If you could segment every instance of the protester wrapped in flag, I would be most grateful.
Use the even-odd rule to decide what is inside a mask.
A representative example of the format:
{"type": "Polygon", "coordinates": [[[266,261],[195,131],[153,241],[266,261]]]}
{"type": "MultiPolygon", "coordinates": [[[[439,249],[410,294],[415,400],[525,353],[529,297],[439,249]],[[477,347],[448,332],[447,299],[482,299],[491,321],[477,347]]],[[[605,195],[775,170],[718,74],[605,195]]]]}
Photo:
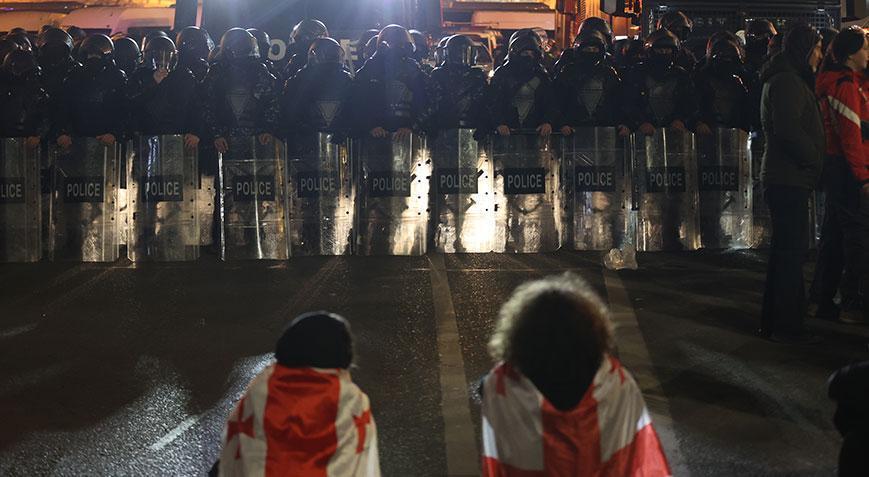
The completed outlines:
{"type": "Polygon", "coordinates": [[[484,379],[480,391],[482,395],[483,477],[670,476],[671,472],[641,393],[631,375],[611,354],[611,326],[606,308],[587,283],[572,274],[527,283],[519,287],[501,310],[499,323],[489,345],[491,355],[499,362],[484,379]]]}
{"type": "Polygon", "coordinates": [[[219,476],[373,477],[380,476],[376,428],[367,395],[353,383],[348,370],[352,362],[352,340],[348,323],[340,316],[323,311],[298,316],[288,327],[277,343],[275,355],[276,361],[253,379],[244,395],[229,417],[224,432],[219,463],[219,476]]]}

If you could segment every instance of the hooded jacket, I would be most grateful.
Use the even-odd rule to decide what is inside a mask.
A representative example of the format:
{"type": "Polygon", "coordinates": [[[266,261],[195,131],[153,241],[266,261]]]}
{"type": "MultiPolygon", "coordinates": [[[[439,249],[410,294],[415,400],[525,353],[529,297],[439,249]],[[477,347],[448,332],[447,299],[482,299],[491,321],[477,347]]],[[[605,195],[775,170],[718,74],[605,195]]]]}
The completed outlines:
{"type": "Polygon", "coordinates": [[[786,54],[780,53],[772,58],[760,75],[763,86],[761,105],[761,120],[766,142],[761,173],[762,182],[766,185],[791,186],[814,190],[821,174],[825,149],[824,129],[816,97],[803,75],[786,54]]]}
{"type": "Polygon", "coordinates": [[[854,178],[861,183],[869,183],[869,92],[862,86],[862,73],[846,70],[825,71],[817,77],[816,93],[820,101],[826,136],[826,153],[830,156],[844,156],[847,161],[854,178]]]}

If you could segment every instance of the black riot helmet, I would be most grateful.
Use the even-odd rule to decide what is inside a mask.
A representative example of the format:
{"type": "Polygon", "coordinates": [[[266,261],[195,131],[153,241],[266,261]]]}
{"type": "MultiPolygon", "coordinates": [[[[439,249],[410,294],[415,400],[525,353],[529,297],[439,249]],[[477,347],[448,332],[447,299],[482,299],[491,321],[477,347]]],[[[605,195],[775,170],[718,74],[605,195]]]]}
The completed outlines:
{"type": "Polygon", "coordinates": [[[96,60],[103,60],[112,59],[114,48],[113,42],[108,36],[100,34],[95,34],[89,36],[83,40],[79,47],[78,55],[79,59],[82,63],[90,62],[96,60]]]}
{"type": "Polygon", "coordinates": [[[324,64],[340,65],[344,64],[345,54],[344,50],[338,42],[331,38],[318,38],[312,42],[308,50],[307,65],[326,65],[324,64]]]}
{"type": "Polygon", "coordinates": [[[305,19],[296,24],[293,28],[290,37],[293,43],[301,43],[306,49],[316,38],[324,38],[329,36],[328,29],[324,23],[315,19],[305,19]]]}
{"type": "Polygon", "coordinates": [[[428,44],[428,40],[425,34],[417,30],[409,30],[414,46],[414,59],[420,62],[428,58],[430,51],[428,44]]]}
{"type": "Polygon", "coordinates": [[[644,45],[647,59],[651,66],[663,69],[668,68],[675,62],[676,54],[680,50],[681,43],[675,34],[666,29],[659,29],[649,35],[646,40],[644,45]]]}
{"type": "Polygon", "coordinates": [[[767,19],[755,19],[748,23],[746,30],[746,41],[749,42],[755,39],[759,39],[763,41],[764,45],[768,44],[769,40],[778,33],[773,23],[767,19]]]}
{"type": "Polygon", "coordinates": [[[596,64],[603,60],[608,48],[606,37],[600,31],[588,29],[581,32],[576,38],[574,42],[574,57],[584,64],[596,64]]]}
{"type": "Polygon", "coordinates": [[[40,61],[44,65],[52,65],[59,64],[69,59],[73,50],[73,41],[70,35],[65,31],[61,29],[52,27],[46,30],[37,37],[37,55],[40,61]]]}
{"type": "Polygon", "coordinates": [[[673,10],[667,12],[658,19],[657,26],[658,29],[666,29],[673,33],[682,42],[687,40],[693,28],[693,22],[682,12],[677,10],[673,10]]]}
{"type": "Polygon", "coordinates": [[[397,24],[390,24],[382,29],[377,38],[377,51],[389,51],[390,53],[399,57],[409,57],[413,55],[415,49],[413,40],[407,29],[397,24]]]}
{"type": "Polygon", "coordinates": [[[588,17],[581,22],[577,31],[577,39],[588,31],[597,31],[603,36],[606,48],[608,50],[612,48],[613,40],[612,42],[613,35],[611,27],[604,19],[597,17],[588,17]]]}
{"type": "Polygon", "coordinates": [[[269,53],[271,49],[271,40],[268,34],[264,31],[257,29],[251,28],[246,30],[255,38],[261,58],[267,61],[269,53]]]}
{"type": "Polygon", "coordinates": [[[5,37],[5,39],[10,40],[18,44],[21,49],[28,51],[32,51],[32,44],[29,38],[26,33],[16,32],[9,32],[5,37]]]}
{"type": "Polygon", "coordinates": [[[378,40],[378,36],[373,36],[375,37],[370,38],[363,48],[363,58],[367,59],[374,55],[377,50],[378,40]]]}
{"type": "MultiPolygon", "coordinates": [[[[145,52],[144,51],[147,47],[148,43],[156,38],[164,37],[168,38],[167,34],[161,30],[157,30],[148,33],[142,38],[141,45],[141,51],[145,52]]],[[[116,47],[117,49],[117,44],[116,47]]]]}
{"type": "Polygon", "coordinates": [[[742,54],[741,42],[738,36],[731,32],[722,30],[713,34],[708,38],[706,46],[706,58],[711,59],[713,55],[713,51],[719,42],[729,42],[737,45],[741,56],[742,54]]]}
{"type": "Polygon", "coordinates": [[[512,35],[509,43],[507,56],[509,61],[517,60],[521,56],[527,56],[524,52],[531,52],[531,56],[538,62],[543,59],[543,48],[541,38],[532,29],[523,29],[516,32],[512,35]]]}
{"type": "Polygon", "coordinates": [[[174,43],[169,37],[157,37],[148,42],[144,51],[144,60],[146,65],[151,68],[173,70],[177,62],[177,51],[174,43]]]}
{"type": "Polygon", "coordinates": [[[66,31],[71,37],[73,41],[74,48],[79,46],[88,36],[86,31],[81,28],[77,26],[67,26],[66,31]]]}
{"type": "Polygon", "coordinates": [[[39,74],[40,68],[37,63],[36,59],[33,54],[29,51],[18,49],[7,54],[2,64],[2,69],[15,77],[21,77],[30,76],[39,74]]]}
{"type": "Polygon", "coordinates": [[[241,28],[231,28],[222,36],[220,44],[220,53],[222,58],[231,61],[249,57],[254,58],[259,58],[259,54],[257,44],[255,38],[247,31],[241,28]]]}
{"type": "Polygon", "coordinates": [[[435,59],[436,65],[440,66],[440,65],[444,64],[445,60],[445,48],[448,40],[452,37],[448,35],[440,39],[435,49],[435,59]]]}
{"type": "Polygon", "coordinates": [[[211,52],[214,48],[214,43],[207,31],[201,28],[194,26],[189,26],[182,29],[178,34],[175,42],[180,56],[187,56],[198,59],[207,60],[211,52]]]}
{"type": "Polygon", "coordinates": [[[142,56],[138,44],[132,39],[128,37],[124,37],[114,41],[114,58],[119,67],[129,75],[136,69],[141,60],[142,56]]]}
{"type": "Polygon", "coordinates": [[[20,50],[20,46],[16,43],[14,41],[3,38],[4,39],[0,39],[0,63],[9,54],[14,51],[20,50]]]}
{"type": "Polygon", "coordinates": [[[446,64],[455,65],[473,66],[476,64],[477,52],[477,45],[468,37],[464,35],[454,35],[448,39],[444,48],[444,61],[446,64]]]}

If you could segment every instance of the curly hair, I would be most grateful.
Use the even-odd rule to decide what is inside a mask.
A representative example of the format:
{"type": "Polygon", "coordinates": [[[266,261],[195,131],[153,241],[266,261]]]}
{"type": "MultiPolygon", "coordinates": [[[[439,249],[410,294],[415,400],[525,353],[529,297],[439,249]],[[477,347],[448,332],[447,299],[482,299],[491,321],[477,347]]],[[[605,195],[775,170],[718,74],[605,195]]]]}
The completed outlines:
{"type": "Polygon", "coordinates": [[[498,323],[488,345],[490,356],[497,361],[505,361],[516,367],[538,387],[548,398],[566,388],[585,390],[591,383],[604,357],[612,348],[612,322],[606,305],[587,282],[575,274],[568,273],[524,283],[518,287],[500,310],[498,323]]]}

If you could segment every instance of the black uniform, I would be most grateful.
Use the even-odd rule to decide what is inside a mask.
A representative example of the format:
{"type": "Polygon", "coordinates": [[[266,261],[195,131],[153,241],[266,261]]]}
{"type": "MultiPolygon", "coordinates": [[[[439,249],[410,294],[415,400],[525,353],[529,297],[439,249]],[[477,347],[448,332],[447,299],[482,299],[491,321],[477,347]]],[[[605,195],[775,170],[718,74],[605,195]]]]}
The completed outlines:
{"type": "Polygon", "coordinates": [[[2,71],[4,79],[0,84],[0,137],[20,137],[41,136],[47,132],[48,122],[47,109],[48,97],[41,85],[41,74],[35,60],[29,51],[20,50],[9,54],[3,64],[2,71]]]}
{"type": "Polygon", "coordinates": [[[347,128],[346,106],[352,86],[352,76],[343,66],[343,48],[333,39],[316,39],[311,49],[312,54],[307,63],[295,76],[286,82],[281,101],[281,126],[286,137],[291,138],[316,132],[344,132],[347,128]]]}
{"type": "Polygon", "coordinates": [[[673,121],[679,120],[689,127],[693,126],[697,112],[695,91],[689,73],[680,66],[675,65],[675,53],[679,47],[678,39],[666,30],[660,30],[649,37],[646,43],[647,59],[628,72],[624,81],[622,109],[625,111],[629,126],[635,129],[644,123],[649,123],[656,127],[669,127],[673,121]],[[657,48],[670,48],[673,54],[658,54],[653,51],[657,48]]]}
{"type": "Polygon", "coordinates": [[[58,117],[58,134],[92,137],[105,134],[112,134],[119,140],[125,131],[126,113],[126,90],[127,78],[123,71],[116,66],[112,58],[112,41],[103,35],[93,35],[81,43],[80,52],[84,64],[82,68],[74,69],[64,83],[60,99],[60,113],[58,117]]]}
{"type": "MultiPolygon", "coordinates": [[[[131,127],[133,131],[148,135],[181,134],[188,133],[202,135],[201,106],[199,99],[197,82],[191,71],[184,67],[174,66],[166,77],[158,84],[154,77],[159,67],[153,62],[146,61],[146,64],[131,76],[129,89],[132,104],[131,127]]],[[[172,42],[166,37],[165,42],[172,42]]]]}
{"type": "Polygon", "coordinates": [[[318,20],[311,19],[307,19],[300,22],[294,26],[287,49],[286,56],[288,60],[284,68],[282,77],[288,79],[294,76],[306,64],[308,56],[308,51],[312,43],[319,38],[325,38],[329,36],[328,30],[324,24],[318,20]]]}
{"type": "Polygon", "coordinates": [[[475,129],[483,124],[484,102],[487,84],[486,74],[482,69],[472,66],[475,53],[474,46],[468,38],[462,35],[457,35],[449,39],[444,48],[444,63],[431,73],[432,99],[431,132],[459,128],[470,128],[475,129]]]}
{"type": "Polygon", "coordinates": [[[389,29],[394,27],[388,26],[379,35],[378,50],[357,73],[352,94],[352,112],[354,124],[358,134],[363,135],[380,126],[390,132],[402,128],[419,130],[425,122],[429,106],[428,78],[417,63],[410,56],[413,49],[412,41],[407,31],[400,27],[401,31],[389,29]],[[385,38],[391,35],[403,38],[386,43],[385,38]]]}
{"type": "Polygon", "coordinates": [[[624,122],[619,97],[621,86],[621,80],[617,72],[606,60],[604,37],[598,32],[584,33],[583,37],[577,38],[577,45],[571,60],[554,78],[556,101],[560,108],[561,125],[590,127],[599,126],[616,126],[624,122]],[[598,48],[597,52],[582,51],[582,47],[593,46],[598,48]]]}
{"type": "Polygon", "coordinates": [[[224,36],[221,42],[221,55],[208,72],[203,84],[205,99],[203,113],[208,135],[212,138],[242,137],[275,132],[278,119],[276,80],[261,61],[258,56],[254,38],[243,29],[231,29],[224,36]]]}
{"type": "Polygon", "coordinates": [[[542,59],[542,50],[538,39],[532,37],[533,32],[527,35],[514,38],[510,45],[507,61],[495,70],[487,95],[491,115],[490,130],[504,124],[511,129],[534,129],[545,123],[553,123],[557,113],[554,103],[554,92],[551,80],[541,63],[542,59]],[[522,55],[523,51],[531,51],[533,56],[522,55]]]}
{"type": "Polygon", "coordinates": [[[721,46],[718,52],[714,52],[712,58],[696,71],[694,75],[694,82],[697,94],[699,109],[698,119],[709,127],[738,128],[748,130],[750,123],[750,119],[748,99],[748,90],[742,79],[743,70],[736,45],[728,45],[725,41],[725,46],[721,46]]]}

